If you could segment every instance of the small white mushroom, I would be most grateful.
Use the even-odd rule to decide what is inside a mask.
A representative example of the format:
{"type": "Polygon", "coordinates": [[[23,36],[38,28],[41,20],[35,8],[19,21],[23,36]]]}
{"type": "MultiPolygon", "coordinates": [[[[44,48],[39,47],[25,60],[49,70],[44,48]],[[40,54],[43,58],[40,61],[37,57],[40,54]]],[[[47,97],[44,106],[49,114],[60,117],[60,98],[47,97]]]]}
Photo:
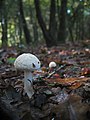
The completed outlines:
{"type": "Polygon", "coordinates": [[[53,68],[57,66],[55,62],[50,62],[49,64],[49,68],[53,68]]]}
{"type": "Polygon", "coordinates": [[[24,71],[24,89],[27,94],[30,99],[34,93],[32,82],[33,80],[33,73],[31,73],[35,70],[40,69],[41,64],[39,60],[35,55],[28,53],[24,53],[22,54],[16,58],[15,63],[14,61],[14,65],[16,69],[24,71]]]}

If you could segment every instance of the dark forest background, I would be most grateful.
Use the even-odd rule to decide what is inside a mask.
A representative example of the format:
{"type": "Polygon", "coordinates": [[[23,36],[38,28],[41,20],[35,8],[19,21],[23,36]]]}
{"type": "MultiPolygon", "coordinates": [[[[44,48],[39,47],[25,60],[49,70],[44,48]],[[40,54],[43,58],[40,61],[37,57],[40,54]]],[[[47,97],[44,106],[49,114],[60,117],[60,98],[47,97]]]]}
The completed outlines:
{"type": "Polygon", "coordinates": [[[42,45],[46,44],[47,48],[48,47],[56,46],[63,43],[72,44],[77,44],[85,41],[90,39],[90,0],[0,0],[0,47],[15,46],[19,47],[20,46],[22,47],[27,46],[31,46],[42,45]]]}

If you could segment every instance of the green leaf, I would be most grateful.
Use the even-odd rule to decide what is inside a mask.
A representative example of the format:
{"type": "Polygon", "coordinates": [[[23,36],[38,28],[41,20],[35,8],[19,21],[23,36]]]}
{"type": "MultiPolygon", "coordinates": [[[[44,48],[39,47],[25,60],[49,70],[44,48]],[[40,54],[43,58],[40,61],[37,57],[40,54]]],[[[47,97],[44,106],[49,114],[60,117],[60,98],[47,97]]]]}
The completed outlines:
{"type": "Polygon", "coordinates": [[[11,57],[7,59],[7,61],[9,64],[13,64],[16,58],[11,57]]]}
{"type": "Polygon", "coordinates": [[[3,63],[0,59],[0,65],[3,63]]]}

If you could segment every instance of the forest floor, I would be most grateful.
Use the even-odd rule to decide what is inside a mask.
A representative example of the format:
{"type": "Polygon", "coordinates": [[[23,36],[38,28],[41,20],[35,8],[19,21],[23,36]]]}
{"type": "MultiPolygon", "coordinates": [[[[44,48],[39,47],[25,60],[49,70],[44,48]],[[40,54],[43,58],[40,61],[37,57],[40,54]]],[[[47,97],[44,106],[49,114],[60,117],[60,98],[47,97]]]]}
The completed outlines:
{"type": "Polygon", "coordinates": [[[82,46],[78,45],[74,46],[63,45],[55,47],[49,48],[43,46],[38,48],[32,49],[21,48],[17,50],[16,49],[11,47],[6,49],[0,49],[0,119],[7,120],[90,120],[90,43],[88,46],[88,44],[84,46],[82,46]],[[30,101],[28,97],[25,93],[24,95],[23,84],[23,72],[21,71],[16,71],[13,64],[16,57],[22,53],[24,53],[27,52],[35,54],[40,60],[42,65],[41,67],[42,71],[41,72],[35,71],[34,74],[34,80],[35,78],[33,85],[35,93],[31,99],[30,101]],[[57,66],[51,70],[48,66],[51,61],[52,61],[56,62],[57,66]]]}

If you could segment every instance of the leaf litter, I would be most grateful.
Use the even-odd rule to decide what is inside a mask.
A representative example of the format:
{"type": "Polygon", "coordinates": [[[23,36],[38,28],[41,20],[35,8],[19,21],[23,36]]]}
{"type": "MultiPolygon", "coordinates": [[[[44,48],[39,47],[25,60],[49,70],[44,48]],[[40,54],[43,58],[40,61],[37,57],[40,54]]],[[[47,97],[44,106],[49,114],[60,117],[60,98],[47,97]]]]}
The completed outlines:
{"type": "Polygon", "coordinates": [[[40,119],[47,120],[53,120],[51,119],[60,120],[89,120],[90,118],[90,65],[90,49],[88,48],[76,47],[70,48],[61,46],[59,47],[54,47],[50,48],[42,47],[38,49],[40,50],[27,50],[27,53],[31,51],[39,57],[42,64],[41,71],[41,72],[36,71],[35,73],[34,71],[34,81],[33,85],[34,87],[35,93],[31,100],[29,100],[23,89],[23,72],[17,71],[15,69],[13,65],[14,61],[16,58],[20,53],[16,51],[16,50],[12,48],[8,48],[7,50],[1,49],[0,52],[0,95],[1,109],[2,107],[2,103],[8,110],[14,114],[11,115],[12,119],[19,120],[42,120],[40,119]],[[48,66],[51,61],[52,61],[56,62],[57,66],[56,68],[51,71],[48,66]]]}

